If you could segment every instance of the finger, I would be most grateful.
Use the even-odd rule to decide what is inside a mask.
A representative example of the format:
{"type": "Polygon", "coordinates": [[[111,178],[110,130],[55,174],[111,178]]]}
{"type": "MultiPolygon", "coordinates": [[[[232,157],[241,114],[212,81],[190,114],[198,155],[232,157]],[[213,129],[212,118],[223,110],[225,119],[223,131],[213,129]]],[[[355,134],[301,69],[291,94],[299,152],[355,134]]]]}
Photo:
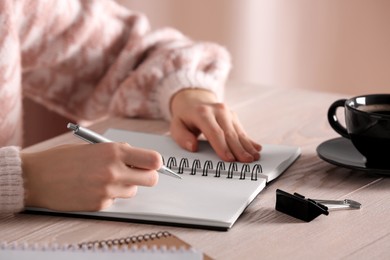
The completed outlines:
{"type": "Polygon", "coordinates": [[[246,151],[250,153],[254,158],[254,160],[258,160],[260,157],[261,145],[257,143],[251,139],[249,137],[246,133],[244,129],[238,119],[237,115],[233,112],[233,125],[237,133],[240,142],[246,151]]]}
{"type": "Polygon", "coordinates": [[[158,182],[159,176],[157,171],[155,170],[147,170],[139,168],[133,166],[131,167],[124,167],[124,169],[120,170],[120,171],[115,182],[116,186],[122,187],[126,187],[130,185],[144,186],[149,187],[155,186],[158,182]]]}
{"type": "Polygon", "coordinates": [[[261,152],[262,150],[262,145],[255,141],[251,140],[252,144],[258,152],[261,152]]]}
{"type": "Polygon", "coordinates": [[[196,123],[201,131],[205,136],[217,154],[222,160],[227,161],[232,161],[237,160],[233,154],[228,146],[226,141],[224,132],[217,121],[216,121],[214,113],[207,108],[207,112],[201,114],[201,116],[196,118],[196,123]]]}
{"type": "Polygon", "coordinates": [[[83,202],[89,207],[80,209],[81,212],[81,210],[94,211],[99,211],[109,207],[114,203],[116,198],[131,198],[135,196],[137,192],[138,188],[137,186],[133,185],[127,185],[129,186],[124,186],[120,188],[116,188],[112,191],[111,195],[104,198],[100,198],[94,197],[93,199],[83,202]]]}
{"type": "Polygon", "coordinates": [[[245,141],[245,138],[241,138],[241,135],[246,135],[242,132],[237,133],[237,129],[240,131],[239,127],[236,128],[233,124],[232,119],[233,121],[231,114],[223,113],[217,117],[217,121],[224,132],[226,141],[231,151],[234,155],[237,160],[243,162],[251,162],[254,160],[254,156],[246,149],[249,143],[245,141]]]}
{"type": "Polygon", "coordinates": [[[135,197],[138,190],[138,186],[134,185],[123,185],[123,186],[118,188],[116,192],[118,192],[117,193],[114,198],[130,198],[135,197]]]}
{"type": "Polygon", "coordinates": [[[250,138],[249,138],[236,113],[232,112],[233,119],[234,125],[236,129],[236,130],[239,134],[240,135],[245,136],[246,139],[250,141],[254,149],[258,152],[260,152],[262,148],[262,146],[257,142],[256,142],[250,138]]]}
{"type": "MultiPolygon", "coordinates": [[[[73,210],[78,211],[99,211],[109,207],[113,204],[115,198],[107,198],[103,200],[94,200],[88,201],[84,204],[87,206],[78,207],[73,210]]],[[[65,211],[67,211],[66,209],[65,211]]]]}
{"type": "Polygon", "coordinates": [[[253,159],[254,160],[258,160],[260,159],[260,155],[259,151],[255,148],[254,144],[255,143],[246,136],[240,135],[239,136],[239,141],[246,151],[252,155],[253,159]]]}
{"type": "Polygon", "coordinates": [[[192,131],[185,125],[183,121],[177,118],[172,120],[170,130],[172,138],[174,139],[176,143],[177,143],[183,148],[189,151],[193,152],[197,151],[198,147],[198,139],[199,131],[197,130],[192,130],[192,131]]]}
{"type": "Polygon", "coordinates": [[[141,148],[133,147],[129,145],[125,144],[121,144],[122,150],[121,158],[125,165],[137,168],[145,169],[150,170],[159,170],[162,166],[162,156],[156,151],[141,148]]]}

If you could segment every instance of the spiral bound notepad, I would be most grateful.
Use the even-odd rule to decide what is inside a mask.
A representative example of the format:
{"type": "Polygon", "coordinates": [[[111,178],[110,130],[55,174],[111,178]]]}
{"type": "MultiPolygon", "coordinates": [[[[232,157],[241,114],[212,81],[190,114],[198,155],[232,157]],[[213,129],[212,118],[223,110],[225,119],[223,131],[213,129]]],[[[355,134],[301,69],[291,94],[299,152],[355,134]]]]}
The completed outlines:
{"type": "MultiPolygon", "coordinates": [[[[260,160],[249,164],[234,162],[230,163],[221,161],[207,141],[200,141],[198,152],[192,153],[182,149],[168,136],[158,135],[127,131],[118,129],[110,129],[103,135],[110,139],[119,142],[127,142],[133,146],[156,150],[162,155],[165,165],[181,174],[182,180],[160,174],[158,184],[154,187],[138,187],[137,195],[130,199],[117,199],[111,207],[98,212],[74,212],[65,214],[76,216],[84,216],[131,221],[135,222],[185,226],[221,230],[227,230],[231,228],[241,214],[266,185],[270,181],[276,178],[288,168],[300,156],[300,148],[295,146],[273,145],[263,145],[260,160]]],[[[48,210],[35,208],[30,210],[42,212],[48,210]]]]}
{"type": "Polygon", "coordinates": [[[77,244],[58,245],[56,244],[43,245],[35,244],[0,243],[0,259],[9,260],[33,260],[37,259],[42,260],[50,259],[63,260],[69,260],[90,259],[99,260],[116,259],[120,260],[129,259],[145,260],[164,259],[171,260],[178,259],[191,259],[195,260],[206,259],[211,259],[209,256],[193,248],[187,243],[168,232],[161,232],[132,236],[123,238],[106,240],[84,242],[77,244]]]}

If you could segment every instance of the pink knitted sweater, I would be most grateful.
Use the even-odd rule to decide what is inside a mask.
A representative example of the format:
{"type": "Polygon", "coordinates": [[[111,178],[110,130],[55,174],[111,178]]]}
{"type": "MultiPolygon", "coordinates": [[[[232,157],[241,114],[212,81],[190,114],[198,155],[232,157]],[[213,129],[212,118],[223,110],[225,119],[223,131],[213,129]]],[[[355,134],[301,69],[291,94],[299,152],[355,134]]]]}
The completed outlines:
{"type": "Polygon", "coordinates": [[[222,102],[223,87],[230,68],[230,56],[224,48],[213,43],[195,42],[173,29],[167,28],[152,31],[147,18],[142,14],[125,9],[111,0],[67,0],[55,1],[33,0],[0,0],[0,175],[0,213],[18,212],[24,208],[24,190],[19,150],[22,143],[22,96],[28,97],[73,120],[95,120],[109,115],[169,119],[169,101],[171,96],[180,89],[194,87],[208,89],[215,92],[222,102]]]}

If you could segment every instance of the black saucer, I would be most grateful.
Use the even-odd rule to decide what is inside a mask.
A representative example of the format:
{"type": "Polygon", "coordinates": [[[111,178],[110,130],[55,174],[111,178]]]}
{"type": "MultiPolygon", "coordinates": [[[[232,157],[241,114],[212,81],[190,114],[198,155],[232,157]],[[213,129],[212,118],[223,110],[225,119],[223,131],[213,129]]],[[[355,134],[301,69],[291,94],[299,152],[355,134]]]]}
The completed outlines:
{"type": "Polygon", "coordinates": [[[320,144],[317,148],[317,153],[320,158],[332,164],[339,166],[356,170],[365,171],[370,173],[386,175],[390,175],[390,169],[376,168],[370,168],[366,166],[366,161],[365,157],[358,152],[350,140],[346,138],[341,137],[339,138],[331,139],[324,142],[320,144]]]}

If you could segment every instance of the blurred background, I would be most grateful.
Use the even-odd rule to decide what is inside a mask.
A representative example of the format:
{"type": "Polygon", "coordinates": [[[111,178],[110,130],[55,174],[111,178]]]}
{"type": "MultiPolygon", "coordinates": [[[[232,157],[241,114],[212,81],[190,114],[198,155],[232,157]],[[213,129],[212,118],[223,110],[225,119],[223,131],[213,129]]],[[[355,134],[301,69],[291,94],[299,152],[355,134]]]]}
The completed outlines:
{"type": "Polygon", "coordinates": [[[390,92],[390,0],[345,0],[339,1],[315,0],[195,0],[118,0],[116,1],[134,10],[139,10],[148,16],[154,29],[166,26],[175,27],[195,40],[204,40],[217,42],[228,48],[232,55],[234,65],[231,77],[233,81],[254,83],[272,86],[304,88],[350,94],[381,92],[390,92]]]}
{"type": "MultiPolygon", "coordinates": [[[[272,87],[302,88],[320,91],[344,93],[346,97],[360,94],[382,92],[390,93],[390,0],[344,0],[340,1],[320,0],[152,0],[115,0],[130,9],[145,13],[149,18],[153,29],[167,26],[176,28],[193,39],[216,42],[226,47],[233,56],[233,68],[229,79],[234,82],[251,83],[272,87]]],[[[27,146],[64,132],[67,120],[29,100],[25,100],[25,145],[27,146]],[[41,127],[50,122],[51,127],[41,127]]]]}

